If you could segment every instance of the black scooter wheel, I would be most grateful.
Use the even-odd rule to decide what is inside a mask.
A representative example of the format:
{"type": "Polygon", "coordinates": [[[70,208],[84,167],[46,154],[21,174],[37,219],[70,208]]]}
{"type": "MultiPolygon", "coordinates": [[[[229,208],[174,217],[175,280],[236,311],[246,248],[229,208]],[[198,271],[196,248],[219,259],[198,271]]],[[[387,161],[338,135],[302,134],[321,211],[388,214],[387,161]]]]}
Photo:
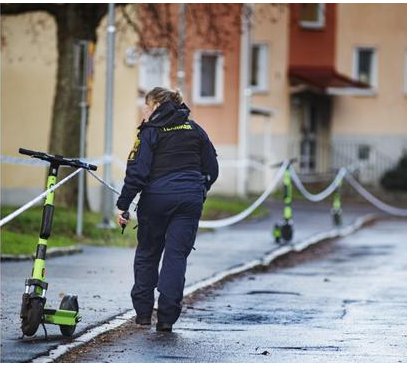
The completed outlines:
{"type": "Polygon", "coordinates": [[[281,240],[281,232],[280,228],[278,224],[275,224],[275,225],[272,232],[273,237],[276,243],[279,244],[281,240]]]}
{"type": "Polygon", "coordinates": [[[341,215],[340,213],[334,213],[333,216],[333,222],[335,226],[340,226],[342,224],[342,220],[341,215]]]}
{"type": "MultiPolygon", "coordinates": [[[[60,309],[79,312],[79,310],[77,298],[77,296],[75,296],[65,295],[62,300],[60,304],[60,309]]],[[[60,325],[60,330],[63,336],[70,337],[72,336],[76,328],[76,325],[71,326],[65,325],[60,325]]]]}
{"type": "Polygon", "coordinates": [[[24,335],[29,336],[33,336],[36,332],[42,320],[43,316],[43,300],[40,298],[30,298],[29,302],[28,300],[27,312],[26,316],[22,320],[21,325],[21,329],[24,335]]]}
{"type": "Polygon", "coordinates": [[[293,235],[293,229],[291,225],[287,223],[288,224],[284,224],[281,228],[282,238],[287,242],[291,240],[293,235]]]}

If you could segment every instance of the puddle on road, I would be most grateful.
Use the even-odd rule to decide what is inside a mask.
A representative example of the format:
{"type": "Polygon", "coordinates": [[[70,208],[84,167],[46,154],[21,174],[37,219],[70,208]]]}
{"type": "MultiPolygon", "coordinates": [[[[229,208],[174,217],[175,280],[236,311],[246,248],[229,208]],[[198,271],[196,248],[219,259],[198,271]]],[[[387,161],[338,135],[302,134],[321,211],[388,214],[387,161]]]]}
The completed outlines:
{"type": "Polygon", "coordinates": [[[217,324],[229,325],[233,324],[240,325],[252,325],[256,324],[260,325],[264,324],[271,325],[269,324],[278,325],[289,325],[305,323],[315,318],[319,311],[312,309],[306,310],[280,309],[276,309],[267,313],[261,311],[254,313],[247,313],[239,311],[234,312],[221,312],[217,314],[211,315],[206,318],[207,323],[212,325],[217,324]]]}

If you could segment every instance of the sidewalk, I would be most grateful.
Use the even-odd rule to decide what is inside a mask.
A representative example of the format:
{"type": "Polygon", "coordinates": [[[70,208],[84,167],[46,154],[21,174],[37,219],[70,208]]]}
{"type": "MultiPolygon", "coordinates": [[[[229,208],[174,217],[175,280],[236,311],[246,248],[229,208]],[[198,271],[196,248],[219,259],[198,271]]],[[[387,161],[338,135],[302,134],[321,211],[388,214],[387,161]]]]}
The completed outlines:
{"type": "MultiPolygon", "coordinates": [[[[58,308],[62,294],[78,294],[82,320],[77,327],[75,338],[89,329],[131,309],[130,290],[133,283],[132,267],[134,254],[134,249],[85,246],[84,253],[47,260],[47,279],[49,283],[48,302],[52,308],[58,308]]],[[[278,247],[272,240],[271,230],[274,222],[281,219],[281,207],[278,203],[268,205],[272,208],[270,217],[262,220],[245,222],[213,232],[199,234],[195,245],[196,249],[189,257],[186,279],[186,288],[221,272],[263,257],[278,247]]],[[[61,336],[58,326],[46,325],[50,340],[45,341],[41,326],[34,338],[18,339],[21,334],[19,317],[21,297],[24,290],[24,280],[30,273],[32,261],[10,262],[1,264],[1,322],[1,362],[22,362],[29,361],[57,346],[72,341],[61,336]]],[[[332,229],[329,203],[313,204],[306,202],[294,203],[295,226],[294,243],[298,243],[312,236],[332,229]]],[[[361,216],[372,213],[381,214],[368,204],[344,206],[343,226],[352,223],[361,216]]]]}

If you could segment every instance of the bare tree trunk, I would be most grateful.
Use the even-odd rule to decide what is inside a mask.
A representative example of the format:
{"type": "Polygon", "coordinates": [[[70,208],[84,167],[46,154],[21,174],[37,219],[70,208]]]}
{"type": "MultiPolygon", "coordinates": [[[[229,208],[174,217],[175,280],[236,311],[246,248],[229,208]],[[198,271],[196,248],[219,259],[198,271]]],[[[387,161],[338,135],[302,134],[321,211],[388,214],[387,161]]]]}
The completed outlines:
{"type": "MultiPolygon", "coordinates": [[[[69,19],[71,18],[69,10],[65,15],[61,15],[56,18],[58,33],[58,59],[57,74],[52,119],[52,124],[49,142],[49,152],[70,157],[77,157],[79,152],[80,120],[80,110],[79,106],[80,98],[80,93],[78,89],[75,85],[74,72],[74,48],[76,37],[70,31],[71,25],[69,19]]],[[[61,188],[56,198],[56,202],[60,205],[64,205],[70,207],[74,206],[76,202],[78,187],[78,180],[72,180],[61,188]]],[[[64,176],[74,170],[65,168],[60,171],[64,176]]],[[[76,17],[73,17],[73,21],[77,22],[76,17]]]]}
{"type": "MultiPolygon", "coordinates": [[[[86,8],[87,4],[67,4],[55,17],[57,25],[58,59],[57,74],[52,119],[52,124],[49,141],[49,152],[69,157],[79,157],[80,122],[81,116],[79,105],[81,96],[79,89],[76,85],[75,64],[75,43],[79,40],[97,41],[96,29],[106,9],[92,7],[86,8]]],[[[73,179],[60,188],[56,201],[58,205],[66,207],[76,207],[78,188],[78,179],[73,179]]],[[[62,168],[61,173],[63,177],[74,171],[70,168],[62,168]]],[[[89,208],[86,190],[85,197],[85,207],[89,208]]]]}

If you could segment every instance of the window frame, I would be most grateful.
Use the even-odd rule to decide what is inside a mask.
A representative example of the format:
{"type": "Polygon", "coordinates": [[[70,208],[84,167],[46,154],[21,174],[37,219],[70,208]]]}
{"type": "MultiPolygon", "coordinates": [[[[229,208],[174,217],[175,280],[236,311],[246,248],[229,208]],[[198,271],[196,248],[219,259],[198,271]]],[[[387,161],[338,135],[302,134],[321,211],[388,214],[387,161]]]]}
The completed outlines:
{"type": "Polygon", "coordinates": [[[358,45],[353,48],[353,57],[352,76],[356,81],[360,81],[359,76],[359,54],[361,50],[372,50],[372,60],[370,80],[371,80],[370,84],[370,88],[365,90],[366,93],[376,92],[378,88],[378,50],[376,46],[370,45],[358,45]]]}
{"type": "MultiPolygon", "coordinates": [[[[146,88],[146,86],[142,87],[140,83],[142,78],[141,79],[141,75],[146,73],[145,68],[145,64],[143,61],[144,58],[148,56],[153,56],[153,54],[159,53],[159,57],[163,58],[164,64],[164,73],[162,76],[162,82],[160,87],[169,88],[171,87],[171,80],[170,76],[171,68],[171,60],[169,50],[166,48],[157,48],[149,48],[147,52],[143,52],[139,53],[138,58],[138,90],[143,87],[146,88]]],[[[138,96],[138,105],[144,105],[145,100],[143,96],[138,96]]],[[[146,93],[149,92],[150,88],[144,92],[146,93]]]]}
{"type": "MultiPolygon", "coordinates": [[[[249,87],[253,93],[264,93],[268,92],[269,88],[268,82],[269,74],[269,47],[268,43],[262,42],[257,42],[252,44],[252,48],[256,46],[259,47],[258,68],[258,84],[255,86],[252,85],[249,79],[249,87]]],[[[252,69],[252,61],[250,61],[250,79],[251,79],[252,72],[251,67],[252,69]]]]}
{"type": "Polygon", "coordinates": [[[218,50],[201,49],[194,52],[193,61],[193,66],[192,97],[193,103],[200,105],[215,105],[222,104],[224,101],[224,56],[222,51],[218,50]],[[217,56],[216,69],[216,78],[215,82],[216,90],[215,96],[201,96],[201,59],[202,55],[213,55],[217,56]]]}
{"type": "Polygon", "coordinates": [[[318,20],[316,21],[309,21],[301,20],[300,17],[300,13],[299,16],[299,24],[301,28],[310,29],[321,29],[325,28],[326,20],[325,14],[326,8],[325,3],[315,3],[319,5],[318,10],[318,20]]]}

